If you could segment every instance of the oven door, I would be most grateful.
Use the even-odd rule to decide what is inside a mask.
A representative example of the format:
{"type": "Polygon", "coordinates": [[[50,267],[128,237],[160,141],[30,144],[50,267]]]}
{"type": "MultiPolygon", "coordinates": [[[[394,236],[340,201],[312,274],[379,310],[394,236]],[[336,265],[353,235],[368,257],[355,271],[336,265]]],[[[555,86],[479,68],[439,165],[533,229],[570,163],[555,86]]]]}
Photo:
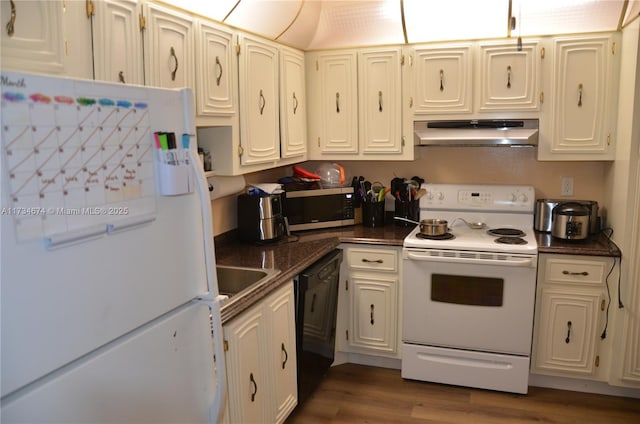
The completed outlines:
{"type": "Polygon", "coordinates": [[[403,253],[403,314],[403,341],[407,343],[490,352],[529,355],[531,347],[535,294],[537,256],[494,253],[404,248],[403,253]]]}

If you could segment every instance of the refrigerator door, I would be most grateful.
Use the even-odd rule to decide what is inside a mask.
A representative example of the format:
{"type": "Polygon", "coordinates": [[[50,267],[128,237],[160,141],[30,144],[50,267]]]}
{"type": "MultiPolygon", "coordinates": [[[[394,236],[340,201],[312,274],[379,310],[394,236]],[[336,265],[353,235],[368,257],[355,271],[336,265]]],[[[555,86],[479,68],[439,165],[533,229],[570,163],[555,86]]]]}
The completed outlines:
{"type": "Polygon", "coordinates": [[[139,329],[116,340],[112,343],[88,354],[77,361],[14,393],[2,401],[2,421],[32,423],[49,422],[102,423],[108,422],[135,423],[208,423],[217,421],[217,412],[212,407],[216,390],[221,389],[215,385],[215,368],[209,307],[195,302],[184,306],[139,329]]]}
{"type": "MultiPolygon", "coordinates": [[[[211,222],[210,203],[207,191],[205,205],[201,203],[202,189],[171,196],[160,195],[156,182],[159,168],[154,141],[155,131],[194,134],[192,98],[191,90],[170,90],[2,72],[2,151],[1,278],[1,393],[3,398],[15,391],[206,293],[217,295],[215,273],[209,269],[215,264],[211,229],[204,226],[211,222]]],[[[198,186],[207,185],[201,170],[195,177],[198,186]]],[[[192,158],[196,142],[191,140],[192,158]]]]}

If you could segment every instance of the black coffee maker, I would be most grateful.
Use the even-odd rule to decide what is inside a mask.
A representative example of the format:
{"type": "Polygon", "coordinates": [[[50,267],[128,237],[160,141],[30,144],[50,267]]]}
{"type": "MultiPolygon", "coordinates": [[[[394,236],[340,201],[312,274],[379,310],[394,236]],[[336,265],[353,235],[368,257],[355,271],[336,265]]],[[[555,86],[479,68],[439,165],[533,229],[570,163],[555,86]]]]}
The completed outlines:
{"type": "Polygon", "coordinates": [[[269,242],[276,241],[286,234],[286,228],[284,216],[282,215],[283,194],[273,194],[259,195],[240,194],[237,199],[237,208],[238,230],[241,240],[251,242],[269,242]]]}

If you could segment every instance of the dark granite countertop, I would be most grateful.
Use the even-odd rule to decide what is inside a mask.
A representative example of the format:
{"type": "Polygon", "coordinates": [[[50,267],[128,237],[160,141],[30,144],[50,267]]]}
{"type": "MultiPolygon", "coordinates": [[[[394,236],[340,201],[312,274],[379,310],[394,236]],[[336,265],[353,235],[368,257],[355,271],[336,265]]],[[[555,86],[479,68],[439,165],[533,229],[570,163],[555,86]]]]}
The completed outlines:
{"type": "MultiPolygon", "coordinates": [[[[221,310],[223,324],[228,321],[283,284],[291,280],[305,269],[343,243],[371,244],[378,245],[402,246],[404,239],[413,227],[391,224],[376,228],[370,228],[359,225],[322,230],[313,230],[293,233],[291,237],[273,243],[255,244],[240,241],[234,231],[215,237],[216,263],[220,265],[255,268],[275,269],[280,272],[267,282],[240,293],[223,303],[221,310]]],[[[573,241],[566,241],[555,238],[548,233],[536,232],[539,253],[621,257],[621,253],[618,247],[602,233],[591,236],[587,240],[573,241]]]]}
{"type": "Polygon", "coordinates": [[[255,290],[249,290],[242,292],[223,303],[221,310],[223,324],[249,307],[258,300],[292,278],[337,247],[341,243],[354,243],[401,246],[406,235],[412,230],[411,226],[407,227],[394,225],[388,225],[376,228],[370,228],[359,225],[323,230],[315,230],[293,233],[288,239],[266,244],[254,244],[240,241],[234,231],[215,237],[216,261],[218,265],[258,268],[276,269],[280,271],[275,277],[255,290]]]}
{"type": "Polygon", "coordinates": [[[602,232],[594,235],[590,235],[587,239],[581,240],[564,240],[552,237],[551,233],[536,232],[536,236],[539,253],[548,253],[574,255],[620,257],[621,252],[617,245],[612,241],[602,232]]]}

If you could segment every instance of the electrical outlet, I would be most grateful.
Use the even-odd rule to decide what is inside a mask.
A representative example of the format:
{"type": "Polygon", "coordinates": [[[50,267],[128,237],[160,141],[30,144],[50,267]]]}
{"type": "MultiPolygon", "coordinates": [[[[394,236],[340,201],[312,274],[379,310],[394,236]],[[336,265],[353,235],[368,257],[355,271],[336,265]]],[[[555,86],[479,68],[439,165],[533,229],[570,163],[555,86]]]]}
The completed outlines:
{"type": "Polygon", "coordinates": [[[574,194],[574,182],[573,177],[561,177],[561,196],[573,196],[574,194]]]}

